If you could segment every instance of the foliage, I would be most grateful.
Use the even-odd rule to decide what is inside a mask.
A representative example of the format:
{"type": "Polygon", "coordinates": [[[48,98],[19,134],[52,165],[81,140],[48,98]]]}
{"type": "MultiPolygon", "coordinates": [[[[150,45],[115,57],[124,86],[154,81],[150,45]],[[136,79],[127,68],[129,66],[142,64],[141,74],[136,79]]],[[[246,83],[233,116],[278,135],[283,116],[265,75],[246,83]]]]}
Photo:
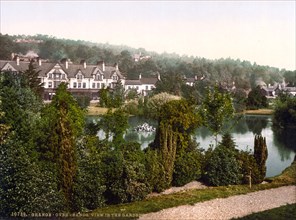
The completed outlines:
{"type": "Polygon", "coordinates": [[[165,178],[163,174],[165,172],[164,167],[162,164],[160,154],[158,150],[155,150],[148,148],[145,151],[145,159],[146,175],[147,181],[149,185],[150,189],[150,191],[157,192],[161,192],[165,190],[167,186],[165,180],[165,178]]]}
{"type": "Polygon", "coordinates": [[[41,70],[37,71],[36,68],[32,60],[29,64],[28,69],[23,72],[24,77],[25,75],[26,82],[29,88],[34,92],[36,96],[42,98],[43,94],[43,89],[44,91],[43,85],[44,84],[40,82],[39,74],[41,70]]]}
{"type": "Polygon", "coordinates": [[[80,107],[80,108],[84,109],[88,109],[87,108],[90,104],[91,98],[89,96],[85,95],[84,96],[78,95],[74,95],[75,98],[77,102],[80,107]]]}
{"type": "Polygon", "coordinates": [[[126,95],[126,99],[127,101],[132,100],[138,98],[138,94],[136,89],[132,89],[128,90],[128,91],[126,95]]]}
{"type": "Polygon", "coordinates": [[[76,145],[78,138],[81,133],[84,126],[84,114],[74,98],[67,90],[67,84],[61,83],[57,89],[56,94],[53,98],[52,102],[48,105],[48,114],[44,117],[51,117],[47,121],[49,122],[48,129],[49,127],[51,132],[48,134],[49,146],[51,148],[47,149],[52,152],[54,156],[54,162],[57,166],[58,174],[57,176],[60,189],[63,191],[67,204],[68,208],[71,210],[73,207],[74,180],[77,174],[77,168],[76,145]]]}
{"type": "Polygon", "coordinates": [[[134,115],[139,115],[138,103],[134,100],[132,100],[128,102],[124,105],[124,110],[127,114],[134,115]]]}
{"type": "Polygon", "coordinates": [[[173,179],[172,184],[175,186],[182,186],[194,180],[198,180],[201,176],[202,172],[202,165],[204,158],[204,156],[201,149],[198,148],[197,144],[192,141],[191,140],[187,149],[177,153],[173,174],[173,179]]]}
{"type": "Polygon", "coordinates": [[[268,104],[267,99],[263,93],[262,92],[260,87],[258,85],[257,87],[251,90],[248,95],[246,102],[247,109],[256,109],[268,107],[268,104]]]}
{"type": "Polygon", "coordinates": [[[98,140],[99,139],[95,136],[85,136],[82,141],[78,146],[78,170],[77,179],[74,186],[76,189],[76,196],[75,200],[78,205],[78,211],[80,208],[93,209],[102,207],[105,203],[104,193],[106,189],[105,183],[106,181],[104,175],[104,165],[102,159],[106,153],[108,147],[106,143],[98,140]]]}
{"type": "Polygon", "coordinates": [[[266,144],[266,138],[261,136],[262,135],[256,135],[254,139],[254,157],[258,166],[260,176],[258,178],[260,183],[261,182],[264,180],[266,173],[266,161],[268,156],[268,152],[266,144]]]}
{"type": "Polygon", "coordinates": [[[145,171],[144,158],[144,154],[140,147],[139,143],[134,143],[122,143],[120,147],[110,151],[103,159],[104,167],[104,176],[108,177],[106,180],[106,189],[105,196],[107,200],[107,203],[112,204],[122,203],[136,201],[143,199],[150,191],[150,190],[146,182],[145,171]]]}
{"type": "Polygon", "coordinates": [[[239,151],[241,152],[237,152],[236,157],[239,162],[241,167],[242,177],[242,183],[245,184],[249,184],[249,177],[251,173],[251,183],[254,184],[258,184],[262,182],[262,179],[257,162],[256,161],[254,155],[249,152],[245,151],[239,151]]]}
{"type": "Polygon", "coordinates": [[[160,93],[151,97],[148,101],[147,106],[148,112],[149,110],[148,115],[152,118],[157,119],[160,117],[160,113],[161,109],[165,103],[166,103],[173,100],[179,100],[180,98],[181,97],[171,95],[165,92],[166,93],[160,93]]]}
{"type": "Polygon", "coordinates": [[[116,109],[113,113],[112,109],[108,109],[108,111],[104,116],[103,114],[98,124],[98,128],[102,128],[105,133],[106,137],[105,139],[107,140],[111,137],[113,138],[113,142],[116,146],[124,140],[123,136],[125,132],[128,127],[128,117],[126,113],[125,113],[123,109],[116,109]]]}
{"type": "Polygon", "coordinates": [[[212,89],[208,89],[207,93],[204,99],[200,108],[200,114],[202,115],[203,121],[203,125],[206,127],[215,135],[216,139],[216,147],[218,143],[217,135],[222,132],[222,127],[225,123],[227,121],[234,117],[234,109],[232,103],[232,101],[230,95],[226,92],[222,92],[220,91],[218,86],[216,86],[212,89]]]}
{"type": "Polygon", "coordinates": [[[100,101],[100,105],[101,107],[105,107],[112,108],[112,107],[117,108],[122,106],[124,102],[124,89],[122,84],[120,80],[116,85],[114,89],[112,91],[110,87],[100,89],[99,93],[100,101]]]}
{"type": "Polygon", "coordinates": [[[240,166],[237,160],[236,161],[235,153],[234,151],[224,146],[220,145],[219,144],[213,151],[208,161],[206,162],[205,179],[207,183],[214,186],[233,185],[240,184],[241,182],[240,178],[241,173],[240,166]]]}
{"type": "Polygon", "coordinates": [[[36,158],[31,157],[26,146],[22,146],[20,142],[15,141],[15,137],[10,140],[6,144],[0,145],[1,149],[0,160],[1,160],[0,167],[0,184],[1,188],[0,193],[1,200],[0,205],[0,216],[8,216],[13,212],[20,212],[20,211],[28,213],[45,212],[51,213],[52,212],[60,212],[64,210],[65,204],[62,193],[58,189],[56,182],[52,181],[53,173],[46,170],[42,170],[40,166],[36,162],[36,158]]]}
{"type": "Polygon", "coordinates": [[[280,94],[278,98],[276,100],[274,106],[273,123],[274,127],[281,128],[295,128],[296,120],[296,97],[291,95],[285,94],[280,94]]]}
{"type": "Polygon", "coordinates": [[[178,73],[175,73],[171,71],[167,71],[169,72],[162,74],[162,77],[160,81],[157,81],[155,90],[154,91],[155,94],[167,92],[167,93],[178,96],[181,96],[181,89],[182,85],[185,85],[185,83],[182,76],[178,73]]]}
{"type": "Polygon", "coordinates": [[[225,133],[222,137],[222,142],[221,140],[220,145],[224,146],[232,150],[235,150],[236,144],[235,146],[235,142],[232,137],[230,133],[225,133]]]}
{"type": "Polygon", "coordinates": [[[164,168],[164,172],[166,188],[170,186],[173,178],[173,174],[174,166],[176,158],[177,151],[185,150],[188,146],[190,139],[190,135],[197,126],[201,123],[198,115],[194,111],[193,106],[189,106],[189,104],[184,100],[174,100],[164,104],[161,109],[159,119],[159,126],[157,130],[154,142],[151,146],[154,149],[158,149],[160,154],[161,161],[164,168]]]}
{"type": "Polygon", "coordinates": [[[0,206],[0,211],[1,215],[8,215],[12,212],[17,212],[22,211],[30,213],[37,212],[59,212],[64,210],[65,206],[63,195],[59,189],[55,178],[55,170],[45,167],[39,159],[39,153],[37,149],[40,142],[38,137],[42,137],[39,125],[41,123],[40,110],[43,105],[29,87],[23,75],[10,73],[4,73],[1,80],[0,93],[1,105],[0,109],[4,112],[1,119],[1,128],[4,123],[4,134],[7,135],[7,126],[9,126],[9,138],[5,142],[1,141],[0,146],[0,187],[0,195],[1,199],[0,206]]]}

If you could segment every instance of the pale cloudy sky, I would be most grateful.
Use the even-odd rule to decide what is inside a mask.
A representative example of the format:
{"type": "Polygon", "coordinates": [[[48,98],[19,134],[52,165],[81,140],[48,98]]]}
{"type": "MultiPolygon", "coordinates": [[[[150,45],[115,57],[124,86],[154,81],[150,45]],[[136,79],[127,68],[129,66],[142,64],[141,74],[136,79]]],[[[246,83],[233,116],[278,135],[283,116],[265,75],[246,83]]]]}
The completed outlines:
{"type": "Polygon", "coordinates": [[[118,45],[126,45],[137,48],[142,47],[149,51],[164,52],[191,55],[211,59],[228,58],[247,60],[262,65],[267,65],[292,70],[296,70],[295,43],[296,39],[295,32],[296,21],[295,14],[296,9],[295,0],[289,1],[165,1],[38,1],[12,1],[0,0],[1,13],[0,33],[5,34],[24,34],[28,35],[43,34],[51,35],[60,38],[78,39],[101,43],[108,43],[118,45]]]}

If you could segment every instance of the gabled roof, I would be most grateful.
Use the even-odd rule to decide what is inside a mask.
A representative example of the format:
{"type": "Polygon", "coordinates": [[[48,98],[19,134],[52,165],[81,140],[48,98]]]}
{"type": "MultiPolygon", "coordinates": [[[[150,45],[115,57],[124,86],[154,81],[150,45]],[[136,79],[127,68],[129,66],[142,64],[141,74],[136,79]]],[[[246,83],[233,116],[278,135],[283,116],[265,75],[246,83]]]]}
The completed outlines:
{"type": "Polygon", "coordinates": [[[125,80],[125,84],[126,86],[131,85],[141,85],[141,81],[139,80],[125,80]]]}
{"type": "MultiPolygon", "coordinates": [[[[54,63],[42,62],[40,67],[37,62],[35,63],[36,71],[40,71],[39,75],[44,78],[50,70],[51,71],[57,65],[59,65],[62,69],[68,76],[68,78],[75,78],[79,70],[81,71],[85,78],[92,78],[94,74],[96,74],[98,70],[101,74],[103,74],[105,79],[111,79],[112,76],[116,73],[120,79],[124,79],[123,75],[120,72],[116,67],[110,66],[105,66],[105,70],[104,72],[101,66],[93,65],[86,65],[85,69],[83,63],[81,64],[75,64],[69,63],[67,69],[65,63],[57,62],[54,63]]],[[[12,61],[0,60],[0,70],[2,70],[4,66],[8,64],[16,70],[22,72],[27,70],[30,62],[26,61],[27,62],[21,61],[20,61],[18,66],[16,61],[12,61]]]]}
{"type": "Polygon", "coordinates": [[[142,84],[155,85],[158,80],[157,78],[143,78],[143,77],[140,79],[141,83],[142,84]]]}

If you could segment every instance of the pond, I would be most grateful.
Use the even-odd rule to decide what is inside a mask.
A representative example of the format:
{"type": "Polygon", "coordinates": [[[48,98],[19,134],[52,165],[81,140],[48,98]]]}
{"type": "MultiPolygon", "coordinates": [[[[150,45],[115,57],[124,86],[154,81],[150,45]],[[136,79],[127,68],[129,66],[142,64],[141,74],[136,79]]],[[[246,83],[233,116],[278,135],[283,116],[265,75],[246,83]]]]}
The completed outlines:
{"type": "MultiPolygon", "coordinates": [[[[230,132],[236,144],[238,149],[245,150],[249,150],[253,151],[254,143],[254,136],[257,134],[262,134],[262,136],[266,137],[266,143],[268,148],[267,171],[266,177],[271,177],[279,174],[294,161],[296,149],[296,136],[295,131],[287,131],[282,134],[279,134],[273,131],[271,116],[244,115],[240,120],[238,120],[230,131],[230,132]]],[[[142,149],[146,148],[154,139],[155,135],[155,132],[138,132],[134,131],[135,127],[146,122],[153,126],[157,126],[156,122],[151,120],[147,121],[146,119],[134,116],[129,118],[129,123],[130,127],[127,131],[125,138],[128,141],[135,141],[141,144],[142,149]]],[[[215,139],[209,130],[203,127],[195,130],[194,137],[201,148],[208,149],[210,145],[215,145],[215,139]]],[[[218,136],[218,140],[221,140],[221,136],[218,136]]]]}

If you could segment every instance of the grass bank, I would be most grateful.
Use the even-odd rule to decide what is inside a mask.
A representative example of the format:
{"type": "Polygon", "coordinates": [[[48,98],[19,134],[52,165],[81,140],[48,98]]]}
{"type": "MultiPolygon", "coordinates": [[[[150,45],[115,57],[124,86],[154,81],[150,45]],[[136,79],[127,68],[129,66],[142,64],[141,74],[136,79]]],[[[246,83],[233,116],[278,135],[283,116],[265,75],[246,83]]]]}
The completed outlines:
{"type": "Polygon", "coordinates": [[[246,110],[245,109],[244,114],[255,115],[272,115],[273,111],[273,109],[260,109],[256,110],[246,110]]]}
{"type": "Polygon", "coordinates": [[[267,189],[276,188],[281,186],[290,185],[296,185],[296,162],[294,161],[291,166],[284,170],[281,175],[272,178],[268,178],[267,181],[271,183],[263,184],[253,185],[251,189],[246,185],[227,186],[213,187],[202,189],[188,190],[188,191],[148,198],[144,200],[136,202],[126,204],[112,205],[94,210],[93,213],[98,214],[107,214],[118,213],[123,215],[135,213],[136,214],[142,214],[159,211],[163,209],[189,204],[193,205],[193,204],[217,198],[225,198],[230,196],[244,194],[256,191],[267,189]]]}
{"type": "Polygon", "coordinates": [[[267,220],[265,219],[274,220],[280,220],[295,219],[296,213],[296,204],[292,204],[284,206],[283,206],[269,210],[268,210],[261,212],[255,213],[239,218],[231,219],[234,220],[267,220]]]}
{"type": "Polygon", "coordinates": [[[108,109],[109,108],[99,107],[96,105],[98,104],[90,104],[90,106],[88,106],[87,111],[87,115],[91,115],[93,116],[98,115],[102,115],[107,113],[108,109]]]}

